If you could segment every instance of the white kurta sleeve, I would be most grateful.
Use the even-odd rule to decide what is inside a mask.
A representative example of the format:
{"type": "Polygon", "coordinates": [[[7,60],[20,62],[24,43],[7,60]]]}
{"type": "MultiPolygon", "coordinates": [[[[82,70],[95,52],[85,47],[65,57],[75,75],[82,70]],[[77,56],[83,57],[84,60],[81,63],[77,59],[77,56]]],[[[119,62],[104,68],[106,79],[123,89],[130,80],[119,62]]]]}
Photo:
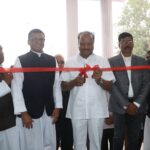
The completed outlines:
{"type": "MultiPolygon", "coordinates": [[[[55,71],[55,79],[53,87],[53,93],[55,105],[55,108],[62,108],[62,95],[61,88],[60,83],[61,85],[60,78],[58,70],[56,73],[55,71]]],[[[58,67],[58,65],[56,62],[56,67],[58,67]]]]}
{"type": "MultiPolygon", "coordinates": [[[[106,80],[115,82],[116,80],[114,75],[112,71],[104,71],[102,74],[102,78],[106,80]]],[[[109,63],[107,59],[104,58],[103,61],[103,67],[106,68],[111,68],[109,63]]]]}
{"type": "Polygon", "coordinates": [[[0,97],[2,97],[11,92],[11,90],[7,83],[3,80],[0,82],[0,97]]]}
{"type": "MultiPolygon", "coordinates": [[[[23,85],[24,76],[22,72],[16,72],[18,73],[13,73],[13,77],[14,77],[12,81],[12,94],[14,106],[14,113],[17,114],[21,114],[19,113],[23,112],[27,111],[25,104],[25,103],[22,91],[23,85]]],[[[16,68],[22,68],[19,58],[17,58],[14,66],[16,68]]]]}

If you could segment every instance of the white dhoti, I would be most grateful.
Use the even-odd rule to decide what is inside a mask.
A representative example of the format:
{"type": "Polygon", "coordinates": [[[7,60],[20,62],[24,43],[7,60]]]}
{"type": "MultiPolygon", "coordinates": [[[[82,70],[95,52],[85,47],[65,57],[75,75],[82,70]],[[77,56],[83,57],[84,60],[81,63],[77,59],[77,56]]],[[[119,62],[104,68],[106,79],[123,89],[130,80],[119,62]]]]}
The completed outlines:
{"type": "Polygon", "coordinates": [[[16,126],[11,128],[10,128],[3,131],[0,131],[0,150],[20,150],[19,139],[19,133],[17,128],[16,126]]]}
{"type": "Polygon", "coordinates": [[[101,150],[101,142],[103,130],[104,119],[103,118],[99,119],[101,118],[96,118],[94,119],[72,119],[73,130],[74,144],[75,150],[84,150],[86,149],[87,137],[87,131],[88,133],[90,145],[90,149],[93,150],[101,150]]]}
{"type": "Polygon", "coordinates": [[[144,133],[144,150],[150,150],[150,118],[146,116],[145,122],[144,133]]]}
{"type": "Polygon", "coordinates": [[[33,119],[33,128],[29,129],[24,127],[23,126],[21,118],[17,118],[17,125],[19,128],[19,132],[20,142],[21,150],[56,150],[56,137],[55,124],[52,124],[52,118],[45,113],[44,113],[42,117],[38,119],[33,119]]]}

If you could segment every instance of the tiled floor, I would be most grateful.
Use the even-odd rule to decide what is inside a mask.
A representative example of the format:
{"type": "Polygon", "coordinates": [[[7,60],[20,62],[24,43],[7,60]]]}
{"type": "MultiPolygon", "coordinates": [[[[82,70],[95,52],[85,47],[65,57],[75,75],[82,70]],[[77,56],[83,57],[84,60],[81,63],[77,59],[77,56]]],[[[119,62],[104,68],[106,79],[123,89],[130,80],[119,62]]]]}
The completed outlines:
{"type": "MultiPolygon", "coordinates": [[[[141,149],[142,150],[143,150],[143,143],[141,149]]],[[[61,148],[58,149],[61,150],[61,148]]]]}

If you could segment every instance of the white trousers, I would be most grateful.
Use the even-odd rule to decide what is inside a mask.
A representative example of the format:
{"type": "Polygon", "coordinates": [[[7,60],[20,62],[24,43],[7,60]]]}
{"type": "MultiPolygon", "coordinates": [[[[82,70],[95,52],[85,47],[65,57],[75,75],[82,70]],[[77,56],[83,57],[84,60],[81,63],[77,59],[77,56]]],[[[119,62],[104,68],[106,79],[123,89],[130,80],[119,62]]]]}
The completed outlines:
{"type": "Polygon", "coordinates": [[[23,127],[21,118],[17,118],[17,125],[19,128],[19,132],[20,142],[21,150],[56,150],[56,137],[55,124],[52,124],[52,118],[45,113],[44,113],[42,117],[38,119],[33,119],[33,127],[32,129],[28,129],[24,127],[23,127]]]}
{"type": "Polygon", "coordinates": [[[90,145],[90,150],[101,150],[101,142],[103,130],[104,119],[102,118],[97,118],[93,119],[72,119],[73,132],[74,142],[74,147],[75,149],[73,150],[86,150],[87,137],[87,133],[88,133],[90,145]]]}
{"type": "Polygon", "coordinates": [[[3,131],[0,131],[0,150],[20,150],[19,139],[19,135],[17,127],[15,127],[17,126],[13,127],[3,131]]]}
{"type": "Polygon", "coordinates": [[[145,122],[144,133],[144,150],[150,150],[150,118],[146,116],[145,122]]]}

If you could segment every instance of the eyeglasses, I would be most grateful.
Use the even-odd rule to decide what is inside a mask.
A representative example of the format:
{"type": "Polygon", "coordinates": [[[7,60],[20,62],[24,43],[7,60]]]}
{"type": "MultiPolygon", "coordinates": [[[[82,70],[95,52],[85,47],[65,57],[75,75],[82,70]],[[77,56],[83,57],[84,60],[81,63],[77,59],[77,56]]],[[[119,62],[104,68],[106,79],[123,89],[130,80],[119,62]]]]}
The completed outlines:
{"type": "Polygon", "coordinates": [[[35,38],[33,39],[29,39],[34,42],[40,41],[38,42],[44,42],[46,40],[43,38],[38,38],[40,39],[35,38]]]}
{"type": "Polygon", "coordinates": [[[59,66],[60,65],[64,64],[64,63],[63,59],[62,61],[58,61],[59,66]]]}
{"type": "Polygon", "coordinates": [[[80,42],[80,46],[93,46],[93,42],[86,43],[80,42]]]}

